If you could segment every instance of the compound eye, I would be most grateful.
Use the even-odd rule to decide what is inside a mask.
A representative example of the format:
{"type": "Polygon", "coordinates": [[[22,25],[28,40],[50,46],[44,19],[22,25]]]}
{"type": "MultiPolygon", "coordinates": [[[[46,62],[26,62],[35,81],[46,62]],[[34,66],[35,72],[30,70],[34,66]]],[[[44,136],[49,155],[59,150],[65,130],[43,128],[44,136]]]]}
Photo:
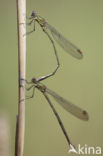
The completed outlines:
{"type": "Polygon", "coordinates": [[[33,11],[32,10],[31,16],[35,16],[35,12],[33,11]]]}
{"type": "Polygon", "coordinates": [[[36,79],[34,78],[33,77],[31,81],[34,83],[36,82],[36,79]]]}

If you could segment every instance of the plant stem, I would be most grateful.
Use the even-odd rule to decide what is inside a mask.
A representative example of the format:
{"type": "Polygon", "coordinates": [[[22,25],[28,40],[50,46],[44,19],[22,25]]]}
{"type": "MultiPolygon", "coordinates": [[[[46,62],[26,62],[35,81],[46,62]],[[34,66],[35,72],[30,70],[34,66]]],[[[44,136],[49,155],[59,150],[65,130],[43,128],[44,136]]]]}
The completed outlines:
{"type": "Polygon", "coordinates": [[[20,78],[25,79],[26,71],[26,34],[25,36],[26,32],[26,23],[25,25],[26,21],[25,19],[26,15],[26,1],[24,0],[17,0],[17,20],[18,36],[18,66],[19,70],[18,71],[19,75],[18,79],[19,78],[19,90],[18,107],[17,124],[16,140],[15,153],[16,156],[23,156],[24,152],[24,140],[25,124],[25,81],[20,81],[22,79],[20,78]]]}

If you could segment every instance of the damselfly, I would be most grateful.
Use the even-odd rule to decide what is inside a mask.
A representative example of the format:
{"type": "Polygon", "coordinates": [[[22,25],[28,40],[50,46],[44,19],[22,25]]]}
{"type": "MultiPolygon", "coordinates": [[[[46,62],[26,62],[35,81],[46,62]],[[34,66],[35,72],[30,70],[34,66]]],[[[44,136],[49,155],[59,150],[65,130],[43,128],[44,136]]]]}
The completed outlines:
{"type": "MultiPolygon", "coordinates": [[[[45,21],[45,19],[38,15],[37,15],[33,10],[30,18],[27,18],[31,21],[27,24],[30,25],[33,23],[34,23],[34,27],[32,31],[31,31],[26,34],[29,34],[35,31],[35,21],[40,25],[42,29],[48,37],[50,40],[53,46],[57,62],[57,65],[54,71],[46,76],[47,77],[53,76],[56,72],[60,65],[58,56],[54,42],[52,38],[52,37],[53,37],[58,44],[68,53],[72,55],[74,57],[78,59],[82,59],[83,55],[80,49],[78,48],[64,37],[52,26],[45,21]],[[52,35],[52,36],[51,38],[51,36],[48,31],[50,31],[52,35]]],[[[42,80],[45,79],[45,75],[44,77],[43,75],[42,80]]]]}
{"type": "MultiPolygon", "coordinates": [[[[69,101],[68,101],[62,97],[58,95],[58,94],[53,91],[49,89],[43,84],[39,81],[41,81],[41,79],[35,80],[37,79],[33,78],[32,79],[29,83],[26,79],[25,81],[27,82],[25,83],[30,84],[32,85],[28,88],[25,88],[29,91],[30,89],[34,89],[33,90],[32,96],[28,97],[28,99],[31,98],[35,97],[34,96],[34,94],[35,88],[39,89],[41,91],[48,102],[57,119],[60,126],[65,136],[70,147],[74,147],[73,146],[71,142],[65,129],[60,117],[57,112],[55,108],[49,98],[47,94],[51,95],[65,110],[69,112],[76,117],[82,120],[87,121],[89,119],[88,114],[86,111],[80,108],[69,101]]],[[[24,80],[25,79],[22,79],[20,80],[24,80]]]]}

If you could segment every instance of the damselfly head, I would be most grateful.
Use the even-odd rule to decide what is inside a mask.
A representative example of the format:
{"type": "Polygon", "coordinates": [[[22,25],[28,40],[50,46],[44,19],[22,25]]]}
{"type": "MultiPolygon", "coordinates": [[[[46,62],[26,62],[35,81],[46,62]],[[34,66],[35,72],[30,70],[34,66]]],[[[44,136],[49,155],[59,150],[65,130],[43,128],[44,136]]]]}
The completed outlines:
{"type": "Polygon", "coordinates": [[[36,17],[36,15],[35,11],[32,11],[31,16],[32,17],[36,17]]]}
{"type": "Polygon", "coordinates": [[[36,83],[36,81],[37,83],[36,78],[32,78],[31,81],[31,82],[36,83]]]}

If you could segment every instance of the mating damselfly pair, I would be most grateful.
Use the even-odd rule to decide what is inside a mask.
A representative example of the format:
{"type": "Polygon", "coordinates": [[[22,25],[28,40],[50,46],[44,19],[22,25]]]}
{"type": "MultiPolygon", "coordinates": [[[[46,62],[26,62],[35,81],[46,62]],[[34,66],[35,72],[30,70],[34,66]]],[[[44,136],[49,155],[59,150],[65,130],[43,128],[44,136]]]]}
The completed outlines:
{"type": "MultiPolygon", "coordinates": [[[[33,23],[34,23],[34,27],[32,31],[31,31],[26,34],[29,34],[35,31],[35,21],[38,22],[42,29],[48,37],[50,40],[53,46],[57,62],[57,65],[54,71],[51,73],[45,76],[43,76],[38,79],[32,78],[33,79],[29,82],[26,80],[25,80],[27,84],[31,84],[31,85],[27,90],[33,89],[33,92],[31,97],[27,97],[29,98],[27,99],[35,97],[34,96],[34,92],[35,88],[39,89],[43,94],[48,102],[54,113],[64,134],[70,147],[72,147],[72,146],[71,142],[69,138],[62,122],[58,114],[50,100],[47,94],[51,95],[63,108],[78,118],[83,119],[81,120],[87,121],[88,119],[88,113],[84,110],[73,104],[67,100],[60,96],[56,93],[53,91],[49,89],[44,85],[40,82],[43,80],[49,77],[54,75],[59,67],[60,65],[59,60],[56,49],[53,39],[51,38],[53,37],[57,42],[66,52],[70,54],[74,57],[78,59],[80,59],[84,56],[83,55],[80,49],[79,49],[69,41],[62,36],[57,30],[45,21],[45,19],[36,14],[33,10],[30,18],[27,18],[31,21],[27,24],[30,25],[33,23]],[[49,30],[51,34],[52,35],[49,34],[48,30],[49,30]],[[53,36],[51,37],[51,35],[53,36]]],[[[22,80],[24,80],[23,78],[22,80]]]]}

